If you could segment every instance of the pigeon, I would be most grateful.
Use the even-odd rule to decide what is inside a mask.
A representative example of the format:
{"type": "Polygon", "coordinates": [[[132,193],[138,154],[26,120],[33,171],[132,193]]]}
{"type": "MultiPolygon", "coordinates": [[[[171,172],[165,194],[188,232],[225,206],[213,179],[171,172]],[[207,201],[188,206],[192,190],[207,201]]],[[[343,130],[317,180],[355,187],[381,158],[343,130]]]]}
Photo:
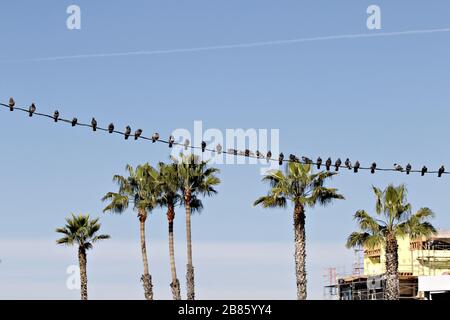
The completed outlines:
{"type": "Polygon", "coordinates": [[[10,111],[13,111],[14,110],[15,102],[13,98],[11,97],[9,100],[9,105],[10,111]]]}
{"type": "Polygon", "coordinates": [[[159,133],[154,133],[152,136],[152,143],[154,143],[159,140],[160,136],[159,133]]]}
{"type": "Polygon", "coordinates": [[[217,144],[216,149],[217,153],[220,154],[222,153],[223,148],[221,144],[219,144],[221,143],[217,144]]]}
{"type": "Polygon", "coordinates": [[[113,133],[114,129],[114,124],[112,123],[110,123],[108,127],[108,131],[110,134],[113,133]]]}
{"type": "Polygon", "coordinates": [[[442,165],[439,169],[438,173],[438,177],[442,177],[442,173],[443,175],[445,171],[445,167],[442,165]]]}
{"type": "Polygon", "coordinates": [[[60,115],[58,110],[55,110],[54,112],[54,116],[53,117],[55,122],[57,122],[59,118],[60,115]]]}
{"type": "Polygon", "coordinates": [[[284,154],[282,153],[280,153],[279,158],[279,165],[282,166],[283,164],[284,158],[284,154]]]}
{"type": "Polygon", "coordinates": [[[125,130],[124,136],[125,134],[125,138],[127,141],[131,133],[131,127],[129,126],[127,126],[125,130]]]}
{"type": "Polygon", "coordinates": [[[36,107],[34,103],[33,102],[29,108],[29,117],[32,117],[36,110],[36,107]]]}
{"type": "Polygon", "coordinates": [[[72,120],[71,125],[72,123],[72,127],[75,127],[77,125],[78,121],[76,117],[75,116],[72,120]]]}
{"type": "Polygon", "coordinates": [[[411,164],[408,163],[406,167],[406,171],[407,175],[409,175],[411,171],[412,167],[411,164]]]}
{"type": "Polygon", "coordinates": [[[374,174],[376,169],[377,165],[374,161],[371,166],[371,173],[374,174]]]}
{"type": "Polygon", "coordinates": [[[98,130],[97,129],[97,122],[95,118],[92,118],[91,123],[93,130],[94,131],[98,130]]]}
{"type": "Polygon", "coordinates": [[[329,171],[330,171],[330,168],[332,164],[332,162],[331,158],[329,158],[326,160],[325,167],[326,165],[326,170],[329,171]]]}
{"type": "Polygon", "coordinates": [[[138,139],[142,134],[143,130],[142,129],[138,129],[137,131],[136,129],[134,136],[135,140],[139,140],[138,139]]]}
{"type": "Polygon", "coordinates": [[[398,164],[394,164],[394,168],[396,171],[403,172],[403,167],[402,166],[398,164]]]}
{"type": "Polygon", "coordinates": [[[169,148],[172,148],[175,141],[174,137],[171,135],[169,138],[168,142],[169,146],[169,148]]]}
{"type": "Polygon", "coordinates": [[[421,171],[421,176],[423,176],[427,173],[428,169],[426,166],[423,166],[422,170],[421,171]]]}
{"type": "Polygon", "coordinates": [[[317,161],[317,169],[321,170],[320,169],[322,164],[322,160],[319,156],[318,158],[317,161]]]}
{"type": "Polygon", "coordinates": [[[354,172],[357,173],[358,173],[359,167],[360,169],[360,165],[359,161],[356,161],[354,167],[354,172]]]}
{"type": "Polygon", "coordinates": [[[339,157],[335,163],[335,171],[339,171],[340,165],[341,167],[342,162],[340,158],[339,157]]]}
{"type": "Polygon", "coordinates": [[[350,171],[352,168],[352,164],[350,160],[349,159],[348,157],[345,161],[345,165],[350,171]]]}

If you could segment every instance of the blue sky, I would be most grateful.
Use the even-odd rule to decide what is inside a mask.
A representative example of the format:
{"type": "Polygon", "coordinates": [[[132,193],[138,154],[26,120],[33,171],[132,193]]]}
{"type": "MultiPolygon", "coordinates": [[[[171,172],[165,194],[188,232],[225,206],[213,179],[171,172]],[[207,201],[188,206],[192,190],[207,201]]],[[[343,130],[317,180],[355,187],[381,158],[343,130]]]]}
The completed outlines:
{"type": "MultiPolygon", "coordinates": [[[[119,127],[143,128],[146,134],[157,131],[166,138],[176,128],[193,129],[194,120],[201,120],[205,129],[250,128],[279,129],[281,149],[287,154],[356,159],[367,166],[375,160],[379,166],[392,167],[394,162],[436,169],[450,160],[450,152],[447,147],[450,92],[448,85],[449,32],[383,37],[333,40],[269,46],[167,54],[94,58],[33,62],[28,59],[87,54],[164,50],[351,34],[450,28],[450,6],[449,1],[377,1],[382,13],[382,31],[369,31],[366,27],[366,9],[373,1],[330,2],[326,1],[193,1],[180,3],[176,1],[16,1],[1,3],[0,38],[3,44],[0,54],[0,99],[3,103],[12,95],[22,107],[35,101],[39,111],[52,112],[57,107],[63,116],[88,122],[93,115],[103,126],[112,121],[119,127]],[[71,4],[80,5],[82,12],[82,29],[71,31],[66,28],[66,8],[71,4]]],[[[83,212],[102,217],[103,229],[114,237],[108,244],[100,244],[90,255],[92,298],[141,298],[138,224],[134,213],[111,217],[102,213],[101,195],[116,188],[111,182],[112,174],[124,173],[125,164],[154,163],[168,158],[169,152],[166,145],[125,142],[119,137],[51,123],[44,119],[32,118],[0,109],[1,160],[0,291],[0,298],[78,298],[78,294],[65,288],[66,266],[77,262],[74,250],[56,247],[54,228],[62,224],[67,214],[83,212]]],[[[204,213],[193,218],[194,261],[198,270],[199,298],[295,298],[291,212],[280,210],[267,211],[252,207],[252,202],[267,191],[256,166],[220,165],[222,183],[217,196],[206,200],[204,213]],[[268,286],[261,286],[261,280],[268,281],[268,286]]],[[[374,206],[371,185],[383,187],[390,183],[406,183],[413,208],[429,205],[436,213],[435,226],[450,229],[447,198],[450,180],[429,176],[361,173],[357,175],[346,171],[331,181],[348,199],[326,207],[307,211],[308,261],[311,298],[322,298],[323,269],[330,266],[352,265],[353,253],[344,248],[345,238],[355,228],[351,215],[358,209],[372,210],[374,206]]],[[[162,211],[155,211],[148,223],[151,268],[156,283],[157,297],[169,298],[169,268],[166,249],[166,218],[162,211]]],[[[179,278],[184,285],[184,224],[181,209],[176,223],[176,247],[179,278]]]]}

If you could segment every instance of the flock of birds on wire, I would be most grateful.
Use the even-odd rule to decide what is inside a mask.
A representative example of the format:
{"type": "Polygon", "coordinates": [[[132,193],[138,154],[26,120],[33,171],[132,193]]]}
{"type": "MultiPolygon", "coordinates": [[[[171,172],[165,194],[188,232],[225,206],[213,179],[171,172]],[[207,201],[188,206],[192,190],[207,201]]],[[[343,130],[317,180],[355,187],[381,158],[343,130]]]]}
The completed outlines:
{"type": "Polygon", "coordinates": [[[79,123],[76,117],[71,120],[61,118],[58,110],[54,111],[54,116],[36,112],[36,106],[33,102],[28,109],[19,108],[15,106],[16,104],[13,98],[10,98],[8,104],[0,103],[3,107],[8,107],[10,111],[19,110],[28,113],[30,118],[34,115],[42,116],[50,118],[56,122],[61,121],[72,124],[72,127],[79,126],[91,127],[95,131],[99,130],[123,135],[127,141],[131,136],[136,140],[140,139],[151,140],[153,143],[158,142],[167,143],[170,149],[175,145],[184,146],[185,150],[189,148],[194,149],[200,149],[201,147],[202,152],[208,151],[220,154],[226,154],[267,160],[267,162],[273,161],[277,161],[281,167],[284,162],[293,162],[314,165],[319,169],[324,165],[327,171],[331,171],[333,166],[336,173],[342,167],[352,170],[356,173],[360,170],[370,170],[373,175],[377,171],[391,171],[404,172],[408,175],[413,172],[419,173],[423,176],[428,173],[438,174],[438,177],[442,177],[443,174],[450,174],[450,172],[446,172],[443,164],[436,173],[436,171],[428,171],[427,167],[423,166],[421,170],[413,170],[411,164],[408,163],[405,168],[398,164],[394,164],[394,168],[390,169],[377,168],[377,164],[373,162],[370,167],[362,167],[358,160],[353,165],[348,157],[343,164],[340,158],[333,163],[330,157],[325,162],[319,157],[314,161],[304,156],[300,159],[292,153],[287,160],[282,152],[279,154],[278,159],[274,159],[271,150],[264,154],[257,150],[255,153],[249,150],[241,151],[234,149],[223,151],[223,147],[218,143],[215,150],[207,149],[207,143],[203,140],[200,147],[190,145],[190,141],[186,139],[183,144],[175,142],[175,138],[171,135],[167,141],[161,139],[159,134],[155,133],[149,138],[142,135],[143,129],[137,129],[133,134],[130,126],[126,126],[124,133],[116,130],[114,124],[110,123],[107,129],[99,127],[95,118],[92,119],[90,124],[79,123]]]}

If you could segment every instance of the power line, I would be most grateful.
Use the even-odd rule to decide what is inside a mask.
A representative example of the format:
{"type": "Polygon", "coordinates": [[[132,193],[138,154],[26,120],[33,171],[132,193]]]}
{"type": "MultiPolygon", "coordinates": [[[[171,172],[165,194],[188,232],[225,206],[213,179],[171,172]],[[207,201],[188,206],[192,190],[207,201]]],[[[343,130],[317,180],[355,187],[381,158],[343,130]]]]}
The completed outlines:
{"type": "Polygon", "coordinates": [[[327,171],[331,171],[333,167],[336,172],[340,169],[346,169],[353,170],[356,174],[360,170],[372,171],[370,173],[380,172],[419,173],[423,176],[426,174],[436,174],[440,177],[445,174],[450,174],[443,166],[437,171],[431,171],[425,166],[420,170],[412,169],[410,163],[404,168],[396,164],[394,168],[378,168],[375,162],[369,167],[361,166],[358,160],[352,165],[348,159],[343,163],[339,158],[333,164],[330,157],[324,162],[320,157],[315,161],[305,157],[299,158],[291,153],[287,159],[282,152],[277,158],[274,158],[270,150],[266,153],[262,153],[258,151],[254,152],[248,149],[243,151],[234,149],[226,150],[222,150],[222,145],[217,145],[215,149],[207,148],[207,144],[203,141],[201,146],[194,146],[187,140],[183,143],[175,142],[171,135],[168,140],[161,139],[158,133],[154,133],[151,137],[144,136],[141,129],[136,130],[133,134],[130,127],[128,125],[125,131],[116,130],[112,122],[107,129],[98,125],[94,117],[90,124],[81,122],[75,117],[71,120],[60,117],[58,109],[53,115],[37,112],[34,103],[27,109],[15,106],[15,102],[12,97],[8,104],[0,103],[0,106],[7,108],[11,111],[20,111],[28,114],[29,117],[38,116],[48,118],[57,122],[61,122],[69,124],[73,127],[78,126],[91,128],[94,131],[103,131],[112,134],[118,134],[124,136],[127,140],[130,138],[139,139],[166,144],[171,148],[175,145],[183,147],[186,149],[206,151],[216,154],[224,154],[236,157],[244,157],[262,160],[264,159],[268,162],[277,162],[281,165],[285,163],[296,163],[309,164],[315,166],[319,169],[325,167],[327,171]]]}

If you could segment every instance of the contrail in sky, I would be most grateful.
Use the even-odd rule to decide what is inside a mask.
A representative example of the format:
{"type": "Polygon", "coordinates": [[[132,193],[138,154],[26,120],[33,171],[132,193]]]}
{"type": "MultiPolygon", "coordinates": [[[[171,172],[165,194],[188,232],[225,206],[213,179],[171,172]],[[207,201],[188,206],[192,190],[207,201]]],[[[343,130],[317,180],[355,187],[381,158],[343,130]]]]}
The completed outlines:
{"type": "Polygon", "coordinates": [[[285,45],[309,42],[348,39],[370,38],[381,37],[387,37],[411,35],[415,35],[450,32],[450,28],[443,28],[441,29],[432,29],[414,30],[394,32],[363,33],[359,34],[349,34],[314,37],[293,39],[246,43],[223,45],[210,46],[186,48],[142,51],[107,53],[85,54],[46,57],[42,58],[36,58],[9,60],[0,60],[0,63],[42,62],[49,61],[69,60],[80,59],[115,57],[140,56],[155,55],[172,54],[221,50],[226,50],[244,48],[249,48],[269,46],[285,45]]]}

